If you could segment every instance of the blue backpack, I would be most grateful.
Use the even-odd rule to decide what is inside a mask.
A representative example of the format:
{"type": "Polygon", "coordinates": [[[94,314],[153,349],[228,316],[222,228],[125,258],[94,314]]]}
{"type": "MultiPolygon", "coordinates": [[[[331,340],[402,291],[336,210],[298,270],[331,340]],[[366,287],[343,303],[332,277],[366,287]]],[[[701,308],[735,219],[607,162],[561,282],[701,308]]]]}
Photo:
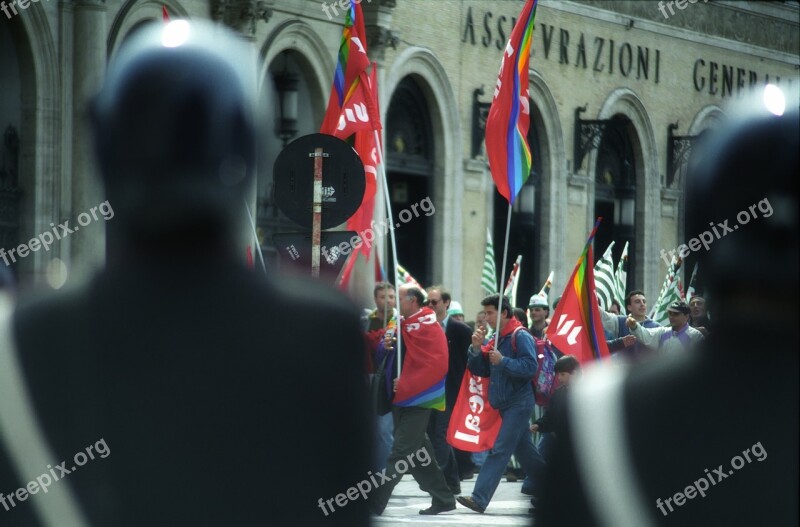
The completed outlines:
{"type": "MultiPolygon", "coordinates": [[[[537,370],[531,382],[535,397],[536,404],[543,407],[548,405],[555,385],[555,375],[554,368],[557,358],[546,340],[541,340],[533,336],[535,342],[536,350],[537,370]]],[[[515,355],[517,354],[516,341],[516,332],[525,328],[516,328],[511,337],[512,349],[515,355]]]]}

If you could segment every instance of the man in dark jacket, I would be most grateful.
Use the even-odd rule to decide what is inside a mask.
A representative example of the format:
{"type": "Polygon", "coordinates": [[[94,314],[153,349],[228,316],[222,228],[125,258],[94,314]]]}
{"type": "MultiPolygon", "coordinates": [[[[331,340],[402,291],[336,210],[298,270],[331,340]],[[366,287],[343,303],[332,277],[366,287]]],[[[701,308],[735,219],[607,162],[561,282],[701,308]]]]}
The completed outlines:
{"type": "MultiPolygon", "coordinates": [[[[451,303],[451,294],[441,286],[432,286],[426,290],[429,305],[436,314],[437,320],[444,329],[448,344],[448,369],[446,381],[446,412],[433,412],[428,427],[428,434],[433,445],[437,461],[453,494],[461,494],[460,475],[471,469],[468,465],[461,469],[457,460],[455,449],[448,444],[446,434],[454,406],[458,395],[467,364],[467,351],[470,345],[472,332],[467,325],[452,318],[447,313],[451,303]]],[[[469,455],[462,456],[462,460],[469,459],[469,455]]]]}
{"type": "Polygon", "coordinates": [[[486,353],[481,349],[486,331],[479,327],[473,335],[469,353],[468,366],[473,374],[490,379],[489,398],[490,405],[501,413],[502,421],[496,440],[478,475],[471,497],[459,496],[458,502],[474,511],[484,513],[502,477],[510,458],[514,455],[527,474],[533,475],[535,483],[539,480],[538,476],[542,471],[544,462],[532,442],[529,426],[529,421],[535,402],[531,382],[537,368],[533,337],[512,314],[512,309],[507,298],[495,294],[484,298],[482,302],[486,312],[486,320],[491,327],[497,329],[500,323],[497,350],[493,347],[494,339],[486,345],[486,353]]]}
{"type": "Polygon", "coordinates": [[[306,282],[272,282],[246,268],[242,251],[235,242],[248,188],[252,188],[256,158],[254,116],[255,64],[238,66],[250,51],[220,27],[180,21],[142,29],[126,44],[109,67],[107,80],[93,107],[93,122],[106,192],[115,212],[107,265],[86,287],[20,306],[12,318],[0,317],[0,491],[0,526],[128,527],[194,525],[369,525],[367,502],[349,488],[368,478],[371,430],[363,372],[363,344],[357,311],[336,293],[306,282]],[[295,468],[310,452],[315,454],[307,472],[295,468]],[[313,329],[306,322],[308,312],[314,315],[313,329]]]}

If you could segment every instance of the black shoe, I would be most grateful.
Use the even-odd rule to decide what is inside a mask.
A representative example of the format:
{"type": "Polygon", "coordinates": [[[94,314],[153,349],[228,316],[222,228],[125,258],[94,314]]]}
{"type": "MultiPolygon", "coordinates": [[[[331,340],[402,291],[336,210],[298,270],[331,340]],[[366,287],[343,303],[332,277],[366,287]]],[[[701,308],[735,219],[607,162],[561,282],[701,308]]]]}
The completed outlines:
{"type": "Polygon", "coordinates": [[[461,481],[468,480],[472,479],[474,476],[474,472],[472,471],[468,472],[467,472],[461,475],[460,478],[461,481]]]}
{"type": "Polygon", "coordinates": [[[456,498],[457,502],[466,507],[472,510],[481,514],[485,512],[485,509],[481,508],[473,499],[471,496],[458,496],[456,498]]]}
{"type": "Polygon", "coordinates": [[[446,506],[440,505],[432,505],[430,508],[421,510],[419,512],[420,515],[436,515],[445,512],[452,511],[456,509],[455,503],[446,506]]]}

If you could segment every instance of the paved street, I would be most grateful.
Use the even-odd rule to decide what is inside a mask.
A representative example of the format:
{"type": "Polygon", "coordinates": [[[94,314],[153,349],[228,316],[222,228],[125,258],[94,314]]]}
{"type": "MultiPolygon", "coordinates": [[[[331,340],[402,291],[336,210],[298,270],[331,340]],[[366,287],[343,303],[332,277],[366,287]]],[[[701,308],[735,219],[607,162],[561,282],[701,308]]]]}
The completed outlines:
{"type": "MultiPolygon", "coordinates": [[[[430,506],[430,496],[420,490],[413,478],[407,475],[396,488],[388,505],[382,516],[373,518],[373,526],[399,526],[412,525],[443,526],[456,525],[465,527],[508,526],[532,526],[532,517],[527,513],[530,506],[529,498],[520,492],[522,482],[508,483],[503,478],[485,514],[478,514],[457,504],[457,510],[435,516],[421,516],[418,511],[430,506]]],[[[461,483],[462,495],[469,495],[475,483],[475,478],[461,483]]]]}

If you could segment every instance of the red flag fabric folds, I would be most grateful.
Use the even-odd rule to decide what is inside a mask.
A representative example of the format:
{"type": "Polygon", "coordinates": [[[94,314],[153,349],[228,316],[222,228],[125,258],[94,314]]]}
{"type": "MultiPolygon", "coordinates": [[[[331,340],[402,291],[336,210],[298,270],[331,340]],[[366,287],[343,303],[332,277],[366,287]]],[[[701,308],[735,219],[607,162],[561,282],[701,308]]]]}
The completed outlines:
{"type": "Polygon", "coordinates": [[[366,49],[366,38],[361,7],[359,3],[352,3],[347,13],[338,55],[338,60],[326,113],[319,133],[334,135],[339,123],[340,116],[347,103],[353,95],[362,74],[369,66],[369,61],[366,49]]]}
{"type": "Polygon", "coordinates": [[[565,354],[573,355],[582,363],[610,356],[601,321],[595,287],[592,242],[600,221],[598,219],[563,293],[547,329],[546,337],[557,348],[565,354]]]}
{"type": "Polygon", "coordinates": [[[489,378],[484,378],[473,374],[467,369],[463,378],[456,403],[453,409],[447,433],[447,440],[450,445],[461,450],[469,452],[478,452],[487,450],[493,447],[495,441],[502,423],[500,413],[490,405],[488,396],[489,378]]]}
{"type": "Polygon", "coordinates": [[[425,307],[415,314],[401,321],[402,339],[404,347],[402,371],[399,378],[393,404],[404,407],[415,406],[445,411],[445,379],[448,369],[449,358],[447,341],[443,330],[437,321],[436,314],[429,308],[425,307]]]}
{"type": "Polygon", "coordinates": [[[512,204],[530,174],[531,166],[531,154],[527,139],[530,119],[529,96],[528,92],[529,78],[528,68],[537,0],[528,0],[525,5],[512,31],[511,37],[505,47],[492,102],[486,123],[485,134],[486,150],[492,176],[498,191],[502,195],[512,204]]]}

